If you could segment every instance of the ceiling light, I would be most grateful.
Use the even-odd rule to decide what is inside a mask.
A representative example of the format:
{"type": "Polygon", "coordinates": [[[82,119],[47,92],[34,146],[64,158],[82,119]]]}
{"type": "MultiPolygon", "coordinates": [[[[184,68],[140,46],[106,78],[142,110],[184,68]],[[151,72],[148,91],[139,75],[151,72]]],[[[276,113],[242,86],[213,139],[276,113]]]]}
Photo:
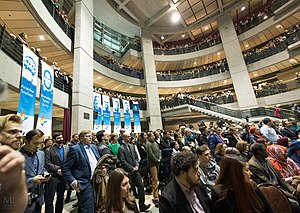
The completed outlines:
{"type": "Polygon", "coordinates": [[[164,40],[164,35],[161,35],[161,40],[164,40]]]}
{"type": "Polygon", "coordinates": [[[181,88],[178,88],[178,90],[181,90],[181,88]]]}
{"type": "Polygon", "coordinates": [[[177,11],[173,11],[171,19],[173,23],[175,23],[179,21],[180,17],[179,13],[177,11]]]}
{"type": "Polygon", "coordinates": [[[227,83],[227,80],[224,80],[224,83],[227,83]]]}
{"type": "Polygon", "coordinates": [[[257,77],[258,75],[258,73],[254,73],[254,77],[257,77]]]}
{"type": "Polygon", "coordinates": [[[275,27],[277,28],[281,28],[283,26],[281,25],[280,24],[275,27]]]}
{"type": "Polygon", "coordinates": [[[199,87],[199,91],[200,90],[203,88],[199,87]]]}
{"type": "Polygon", "coordinates": [[[185,36],[185,34],[183,32],[181,36],[183,39],[185,36]]]}
{"type": "Polygon", "coordinates": [[[41,40],[45,40],[45,37],[42,35],[40,35],[39,38],[41,40]]]}
{"type": "Polygon", "coordinates": [[[131,86],[128,88],[132,88],[132,86],[131,86]]]}
{"type": "Polygon", "coordinates": [[[221,53],[219,52],[217,53],[218,57],[221,53]]]}
{"type": "Polygon", "coordinates": [[[100,75],[98,78],[97,76],[97,79],[101,79],[100,75]]]}
{"type": "Polygon", "coordinates": [[[246,44],[245,47],[248,48],[249,46],[250,45],[246,44]]]}
{"type": "Polygon", "coordinates": [[[205,31],[208,30],[208,26],[207,25],[204,29],[205,31]]]}
{"type": "Polygon", "coordinates": [[[198,62],[194,62],[194,65],[198,64],[196,63],[198,62]]]}
{"type": "Polygon", "coordinates": [[[265,20],[269,17],[266,15],[262,18],[265,20]]]}
{"type": "Polygon", "coordinates": [[[244,5],[241,9],[241,11],[244,11],[246,8],[244,5]]]}
{"type": "Polygon", "coordinates": [[[119,88],[117,87],[119,86],[115,86],[115,89],[119,88]]]}
{"type": "Polygon", "coordinates": [[[293,64],[296,64],[297,62],[297,60],[293,58],[289,59],[289,62],[293,64]]]}

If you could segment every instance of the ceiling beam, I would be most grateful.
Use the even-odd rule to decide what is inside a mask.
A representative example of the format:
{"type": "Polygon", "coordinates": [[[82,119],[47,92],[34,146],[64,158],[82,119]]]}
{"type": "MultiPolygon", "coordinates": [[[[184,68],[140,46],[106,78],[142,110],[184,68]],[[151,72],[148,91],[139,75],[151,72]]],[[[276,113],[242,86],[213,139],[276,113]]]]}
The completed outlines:
{"type": "Polygon", "coordinates": [[[120,10],[122,9],[134,20],[138,23],[141,23],[141,20],[134,15],[126,6],[126,5],[129,1],[130,0],[125,0],[126,3],[126,1],[128,2],[124,5],[118,0],[113,0],[118,4],[117,8],[119,8],[120,5],[123,5],[120,10]]]}
{"type": "Polygon", "coordinates": [[[192,40],[193,40],[194,42],[195,38],[191,32],[192,31],[188,31],[187,33],[191,39],[192,40]]]}
{"type": "Polygon", "coordinates": [[[172,7],[169,5],[165,7],[153,16],[146,22],[146,26],[148,27],[155,23],[157,21],[169,12],[172,11],[172,7]]]}
{"type": "Polygon", "coordinates": [[[162,46],[165,44],[161,41],[161,39],[157,37],[157,36],[152,34],[153,39],[157,42],[162,46]]]}
{"type": "Polygon", "coordinates": [[[167,42],[177,36],[179,34],[174,34],[172,35],[171,35],[164,39],[164,42],[167,42]]]}
{"type": "Polygon", "coordinates": [[[222,13],[224,10],[222,2],[222,0],[217,0],[217,2],[220,13],[222,13]]]}
{"type": "Polygon", "coordinates": [[[117,9],[119,10],[123,9],[130,0],[126,0],[124,1],[120,4],[118,4],[117,9]]]}

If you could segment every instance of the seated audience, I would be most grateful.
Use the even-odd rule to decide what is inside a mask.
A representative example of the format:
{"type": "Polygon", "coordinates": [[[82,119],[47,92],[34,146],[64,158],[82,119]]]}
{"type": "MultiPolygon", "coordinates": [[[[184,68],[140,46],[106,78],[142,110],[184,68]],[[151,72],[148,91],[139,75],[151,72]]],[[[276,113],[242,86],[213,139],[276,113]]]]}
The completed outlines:
{"type": "Polygon", "coordinates": [[[222,157],[225,155],[225,151],[227,147],[228,146],[224,143],[218,143],[215,149],[215,159],[218,165],[220,165],[222,157]]]}
{"type": "Polygon", "coordinates": [[[236,145],[237,150],[240,152],[241,156],[241,159],[242,157],[244,161],[247,162],[252,157],[252,153],[250,152],[249,151],[249,144],[245,141],[241,141],[243,140],[239,141],[236,145]]]}
{"type": "Polygon", "coordinates": [[[300,168],[300,142],[298,141],[293,141],[289,146],[288,155],[300,168]]]}

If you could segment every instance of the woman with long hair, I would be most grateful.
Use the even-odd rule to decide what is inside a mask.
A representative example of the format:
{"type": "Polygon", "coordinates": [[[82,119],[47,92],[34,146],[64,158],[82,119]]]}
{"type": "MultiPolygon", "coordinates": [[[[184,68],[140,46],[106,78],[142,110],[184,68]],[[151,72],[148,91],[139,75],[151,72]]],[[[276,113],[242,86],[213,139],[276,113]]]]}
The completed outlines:
{"type": "Polygon", "coordinates": [[[272,212],[267,202],[262,194],[256,186],[254,182],[250,180],[251,173],[249,169],[248,163],[242,161],[240,156],[228,154],[222,158],[220,174],[213,191],[212,192],[213,209],[212,212],[233,213],[237,212],[242,213],[256,212],[259,213],[268,213],[272,212]]]}
{"type": "Polygon", "coordinates": [[[118,168],[114,170],[109,178],[106,188],[105,205],[106,213],[135,213],[139,212],[134,197],[130,195],[129,190],[130,187],[128,174],[123,170],[119,168],[118,168]]]}

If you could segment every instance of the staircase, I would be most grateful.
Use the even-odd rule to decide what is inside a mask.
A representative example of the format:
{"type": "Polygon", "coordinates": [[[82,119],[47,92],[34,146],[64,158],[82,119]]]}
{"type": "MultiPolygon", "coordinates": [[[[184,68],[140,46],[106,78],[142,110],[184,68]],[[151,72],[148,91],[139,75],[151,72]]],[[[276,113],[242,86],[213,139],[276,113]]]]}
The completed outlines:
{"type": "Polygon", "coordinates": [[[162,117],[167,117],[180,114],[192,112],[200,112],[207,115],[215,117],[234,122],[238,122],[247,121],[244,119],[248,116],[250,121],[253,122],[262,120],[265,117],[269,117],[273,119],[281,120],[285,118],[294,117],[294,113],[289,110],[281,109],[282,116],[278,117],[274,116],[274,108],[263,107],[259,107],[248,109],[241,110],[239,109],[232,109],[221,106],[213,103],[200,100],[190,100],[192,99],[186,101],[186,103],[180,103],[176,106],[171,108],[167,108],[162,110],[162,117]]]}

